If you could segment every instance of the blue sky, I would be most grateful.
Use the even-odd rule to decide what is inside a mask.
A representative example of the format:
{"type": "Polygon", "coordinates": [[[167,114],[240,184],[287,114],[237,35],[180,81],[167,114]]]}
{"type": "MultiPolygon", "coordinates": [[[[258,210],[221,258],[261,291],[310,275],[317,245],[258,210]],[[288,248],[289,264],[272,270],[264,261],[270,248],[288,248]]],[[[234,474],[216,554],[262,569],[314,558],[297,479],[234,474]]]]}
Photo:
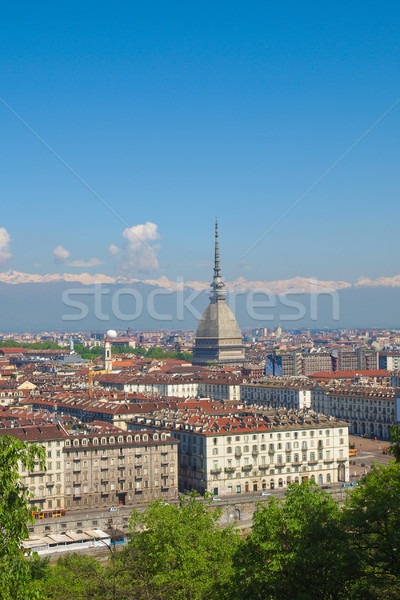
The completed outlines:
{"type": "Polygon", "coordinates": [[[77,272],[126,273],[139,278],[160,277],[208,280],[212,273],[204,263],[212,258],[213,220],[219,216],[223,273],[229,281],[241,275],[248,279],[267,280],[314,276],[321,279],[355,281],[360,277],[388,277],[400,273],[397,249],[399,202],[400,103],[241,262],[244,253],[354,142],[400,98],[400,7],[394,2],[301,2],[221,2],[72,2],[10,3],[2,7],[0,22],[0,96],[121,218],[112,214],[6,106],[0,103],[1,225],[11,238],[1,270],[13,269],[31,273],[77,272]],[[123,230],[150,222],[157,226],[142,255],[123,230]],[[68,264],[94,258],[105,263],[85,269],[68,264]],[[55,263],[53,250],[61,245],[70,255],[55,263]],[[146,251],[157,257],[146,267],[146,251]]]}

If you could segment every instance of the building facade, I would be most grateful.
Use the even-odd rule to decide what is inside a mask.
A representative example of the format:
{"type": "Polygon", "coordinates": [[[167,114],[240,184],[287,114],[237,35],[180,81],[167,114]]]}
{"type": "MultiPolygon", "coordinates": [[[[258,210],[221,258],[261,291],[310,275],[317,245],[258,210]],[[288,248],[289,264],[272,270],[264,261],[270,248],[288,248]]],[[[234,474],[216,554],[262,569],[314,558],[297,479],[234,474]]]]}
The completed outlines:
{"type": "Polygon", "coordinates": [[[318,485],[331,484],[349,481],[349,460],[348,427],[346,423],[337,422],[321,417],[313,418],[309,416],[304,422],[289,423],[284,420],[267,425],[265,421],[242,421],[241,426],[236,426],[235,419],[231,420],[231,429],[222,426],[219,430],[205,428],[201,431],[186,429],[182,430],[176,429],[170,432],[180,440],[179,464],[180,474],[180,490],[187,491],[194,489],[201,494],[207,491],[222,496],[267,490],[285,488],[291,483],[311,478],[318,485]]]}
{"type": "Polygon", "coordinates": [[[334,384],[319,385],[312,390],[312,408],[316,411],[348,421],[351,434],[375,437],[386,440],[390,440],[390,426],[399,423],[398,404],[396,400],[396,389],[385,387],[369,385],[355,385],[338,383],[334,384]]]}

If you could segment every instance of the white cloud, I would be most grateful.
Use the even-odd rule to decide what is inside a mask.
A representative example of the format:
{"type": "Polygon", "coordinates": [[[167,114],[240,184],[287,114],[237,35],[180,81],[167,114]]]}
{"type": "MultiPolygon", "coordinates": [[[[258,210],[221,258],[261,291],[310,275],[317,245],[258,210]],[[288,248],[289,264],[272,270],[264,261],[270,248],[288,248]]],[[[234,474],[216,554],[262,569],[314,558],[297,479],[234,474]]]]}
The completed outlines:
{"type": "Polygon", "coordinates": [[[125,240],[121,248],[119,248],[113,244],[109,248],[110,253],[119,258],[119,266],[122,272],[126,274],[130,274],[134,272],[149,273],[160,268],[156,254],[158,247],[149,244],[160,237],[157,231],[157,225],[150,222],[145,223],[126,228],[123,232],[123,236],[125,240]]]}
{"type": "Polygon", "coordinates": [[[5,228],[1,227],[0,230],[0,264],[4,264],[12,255],[9,251],[9,244],[11,240],[10,236],[5,228]]]}
{"type": "Polygon", "coordinates": [[[119,254],[121,250],[116,245],[112,244],[109,247],[109,252],[113,255],[115,256],[119,254]]]}
{"type": "Polygon", "coordinates": [[[64,246],[59,245],[53,250],[54,262],[57,264],[61,264],[66,262],[70,255],[70,252],[63,247],[64,246]]]}
{"type": "Polygon", "coordinates": [[[72,267],[90,267],[102,264],[105,264],[100,260],[96,258],[92,258],[87,261],[78,260],[69,262],[67,264],[72,267]]]}

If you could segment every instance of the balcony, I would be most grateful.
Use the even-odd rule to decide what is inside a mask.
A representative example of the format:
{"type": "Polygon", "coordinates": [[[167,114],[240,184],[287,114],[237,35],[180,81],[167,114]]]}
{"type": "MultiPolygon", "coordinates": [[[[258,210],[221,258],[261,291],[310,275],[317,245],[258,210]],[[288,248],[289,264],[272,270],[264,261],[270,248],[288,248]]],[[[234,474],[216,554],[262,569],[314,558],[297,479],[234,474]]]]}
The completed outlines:
{"type": "Polygon", "coordinates": [[[135,481],[139,481],[142,480],[142,475],[138,474],[139,475],[135,476],[135,481]]]}
{"type": "Polygon", "coordinates": [[[193,470],[200,473],[204,473],[205,471],[206,470],[202,467],[197,467],[195,466],[191,468],[193,469],[193,470]]]}
{"type": "Polygon", "coordinates": [[[259,454],[259,450],[257,449],[253,449],[252,451],[252,455],[257,455],[259,454]]]}
{"type": "Polygon", "coordinates": [[[296,467],[300,467],[302,464],[302,462],[300,461],[294,461],[296,462],[292,462],[291,465],[296,467]]]}
{"type": "Polygon", "coordinates": [[[227,473],[231,473],[235,472],[236,468],[237,467],[225,467],[224,471],[227,473]]]}
{"type": "Polygon", "coordinates": [[[263,464],[258,466],[259,470],[267,470],[269,469],[271,465],[263,464]]]}
{"type": "Polygon", "coordinates": [[[118,467],[119,470],[125,469],[125,464],[119,464],[118,467]]]}
{"type": "Polygon", "coordinates": [[[101,483],[105,483],[109,481],[109,477],[107,476],[101,478],[101,483]]]}
{"type": "Polygon", "coordinates": [[[309,460],[308,463],[310,465],[314,465],[318,464],[318,461],[316,460],[309,460]]]}
{"type": "Polygon", "coordinates": [[[281,468],[285,467],[286,463],[284,462],[280,463],[275,463],[275,468],[281,468]]]}
{"type": "Polygon", "coordinates": [[[240,457],[242,456],[242,452],[240,451],[235,451],[235,457],[240,457]]]}
{"type": "Polygon", "coordinates": [[[324,464],[332,464],[334,462],[333,459],[324,459],[324,464]]]}
{"type": "Polygon", "coordinates": [[[141,464],[136,464],[134,465],[135,469],[139,469],[142,468],[143,465],[141,464]]]}
{"type": "Polygon", "coordinates": [[[168,466],[169,462],[168,464],[168,461],[163,460],[161,463],[161,467],[165,467],[168,466]]]}
{"type": "Polygon", "coordinates": [[[222,470],[221,468],[213,468],[215,469],[211,469],[210,472],[212,474],[218,475],[219,474],[223,471],[222,470]]]}
{"type": "Polygon", "coordinates": [[[106,465],[102,465],[101,467],[101,471],[104,472],[104,471],[108,471],[108,466],[106,465]]]}
{"type": "Polygon", "coordinates": [[[253,469],[253,465],[245,465],[241,467],[242,471],[247,472],[251,471],[253,469]]]}
{"type": "Polygon", "coordinates": [[[81,467],[78,465],[74,465],[73,467],[73,471],[74,473],[78,473],[81,472],[81,467]]]}
{"type": "Polygon", "coordinates": [[[349,459],[345,458],[338,458],[336,459],[338,463],[344,463],[349,459]]]}

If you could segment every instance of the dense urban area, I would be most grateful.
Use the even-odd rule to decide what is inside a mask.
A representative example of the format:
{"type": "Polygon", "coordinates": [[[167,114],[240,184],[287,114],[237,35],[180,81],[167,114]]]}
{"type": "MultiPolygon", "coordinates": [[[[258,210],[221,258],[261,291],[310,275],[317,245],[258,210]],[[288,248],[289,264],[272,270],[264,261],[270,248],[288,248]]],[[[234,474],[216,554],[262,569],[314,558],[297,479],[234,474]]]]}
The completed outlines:
{"type": "MultiPolygon", "coordinates": [[[[39,334],[2,334],[0,344],[0,438],[19,444],[17,467],[19,486],[27,500],[25,532],[20,541],[29,569],[30,591],[49,598],[73,597],[108,598],[274,598],[277,589],[281,598],[369,598],[398,598],[398,566],[376,572],[376,557],[363,536],[373,535],[359,520],[369,494],[376,512],[378,478],[389,478],[398,495],[399,476],[397,464],[389,461],[390,437],[400,419],[400,331],[289,331],[261,328],[244,332],[240,344],[241,361],[235,356],[226,360],[227,338],[240,334],[225,329],[221,329],[213,342],[200,321],[198,332],[174,331],[43,332],[39,334]],[[300,586],[313,595],[290,595],[300,562],[307,560],[304,546],[307,535],[314,535],[311,560],[306,569],[326,568],[330,560],[329,576],[319,572],[318,586],[304,578],[300,586]],[[190,541],[178,540],[179,531],[197,522],[193,547],[179,548],[190,541]],[[291,547],[292,563],[280,544],[292,526],[296,531],[291,547]],[[328,540],[319,540],[325,551],[317,558],[318,536],[312,528],[329,526],[328,540]],[[270,565],[271,572],[255,577],[263,560],[279,560],[279,567],[270,565]],[[172,544],[175,552],[188,553],[186,566],[168,547],[172,544]],[[165,565],[176,560],[178,565],[175,579],[165,565]],[[188,573],[190,555],[201,573],[188,573]],[[148,561],[155,551],[163,566],[148,561]],[[207,555],[213,549],[213,561],[214,575],[207,555]],[[206,354],[201,340],[208,339],[206,354]],[[20,458],[31,451],[30,461],[20,458]]],[[[393,544],[398,532],[392,532],[385,544],[393,544]]]]}

